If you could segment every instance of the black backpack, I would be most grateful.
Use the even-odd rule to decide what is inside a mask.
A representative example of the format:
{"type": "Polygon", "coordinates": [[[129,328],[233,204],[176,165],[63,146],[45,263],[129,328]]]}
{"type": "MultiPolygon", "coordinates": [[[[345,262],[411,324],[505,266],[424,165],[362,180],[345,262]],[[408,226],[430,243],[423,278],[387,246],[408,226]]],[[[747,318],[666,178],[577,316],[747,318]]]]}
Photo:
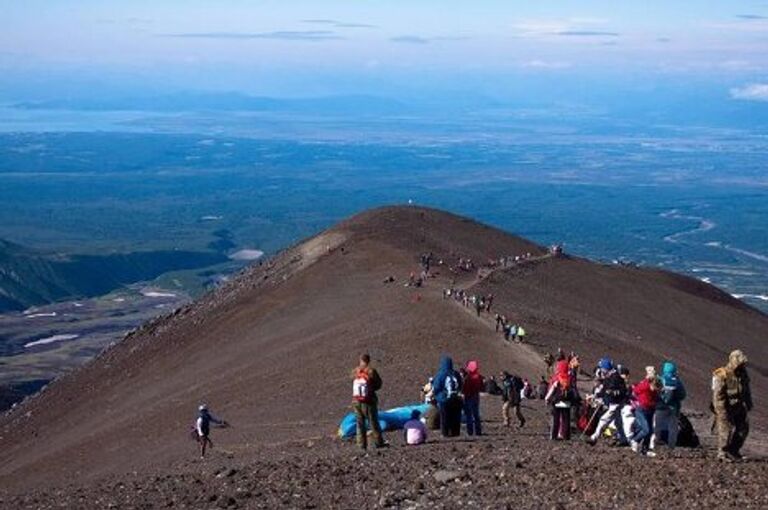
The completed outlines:
{"type": "Polygon", "coordinates": [[[700,440],[695,431],[689,419],[682,413],[680,413],[678,422],[679,428],[677,443],[678,446],[692,448],[697,448],[701,445],[700,440]]]}

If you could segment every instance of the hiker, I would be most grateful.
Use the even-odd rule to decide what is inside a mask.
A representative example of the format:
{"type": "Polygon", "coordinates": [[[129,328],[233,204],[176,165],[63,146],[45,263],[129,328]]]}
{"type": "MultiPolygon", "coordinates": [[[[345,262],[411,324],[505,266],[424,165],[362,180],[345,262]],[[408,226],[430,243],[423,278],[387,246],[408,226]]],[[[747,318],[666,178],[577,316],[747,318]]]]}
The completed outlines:
{"type": "Polygon", "coordinates": [[[484,298],[480,297],[475,299],[475,303],[476,315],[479,317],[481,314],[482,309],[483,311],[484,305],[483,299],[484,298]]]}
{"type": "Polygon", "coordinates": [[[548,391],[549,384],[548,383],[546,377],[542,375],[538,384],[537,390],[538,398],[544,400],[548,391]]]}
{"type": "Polygon", "coordinates": [[[518,329],[517,325],[511,324],[509,328],[509,335],[507,339],[509,341],[513,341],[516,339],[517,333],[517,329],[518,329]]]}
{"type": "Polygon", "coordinates": [[[502,390],[496,380],[495,376],[491,376],[485,380],[485,385],[484,392],[489,395],[497,396],[502,394],[502,390]]]}
{"type": "Polygon", "coordinates": [[[422,413],[418,410],[413,410],[410,420],[405,423],[403,427],[404,433],[404,438],[407,445],[419,445],[425,443],[427,439],[427,429],[424,422],[420,419],[422,413]]]}
{"type": "Polygon", "coordinates": [[[503,336],[505,341],[509,342],[511,335],[511,329],[512,327],[510,323],[505,321],[503,325],[503,336]]]}
{"type": "Polygon", "coordinates": [[[518,343],[524,343],[526,334],[526,330],[521,326],[517,326],[516,333],[516,339],[518,343]]]}
{"type": "Polygon", "coordinates": [[[570,440],[570,413],[573,403],[578,402],[578,393],[576,387],[571,385],[571,381],[568,371],[568,362],[564,360],[556,364],[554,375],[545,399],[546,403],[551,406],[552,420],[550,432],[550,440],[570,440]]]}
{"type": "Polygon", "coordinates": [[[453,361],[448,355],[442,355],[440,362],[440,368],[433,380],[434,394],[440,413],[440,418],[441,430],[443,437],[454,437],[460,435],[462,404],[460,393],[462,385],[461,377],[453,368],[453,361]]]}
{"type": "Polygon", "coordinates": [[[503,323],[502,321],[502,317],[499,313],[495,313],[495,331],[498,333],[503,323]]]}
{"type": "Polygon", "coordinates": [[[655,368],[649,365],[646,369],[646,377],[640,382],[633,387],[633,395],[635,399],[635,410],[634,414],[637,431],[629,439],[633,451],[652,457],[657,456],[652,450],[648,450],[652,430],[653,418],[661,385],[656,375],[655,368]]]}
{"type": "Polygon", "coordinates": [[[479,372],[479,363],[473,359],[466,364],[466,376],[463,381],[462,392],[464,399],[463,405],[466,422],[467,434],[470,436],[476,435],[478,436],[482,435],[482,431],[480,413],[480,393],[484,388],[484,381],[482,376],[479,372]]]}
{"type": "Polygon", "coordinates": [[[434,404],[434,400],[433,377],[430,377],[427,383],[422,387],[421,391],[422,399],[425,404],[434,404]]]}
{"type": "Polygon", "coordinates": [[[382,388],[382,381],[378,373],[370,364],[370,357],[367,353],[360,356],[358,365],[353,371],[352,377],[353,381],[353,407],[356,417],[356,441],[358,446],[363,449],[367,449],[367,436],[366,421],[371,431],[376,449],[387,445],[383,438],[378,418],[378,400],[376,392],[382,388]]]}
{"type": "Polygon", "coordinates": [[[753,405],[751,395],[749,376],[746,369],[747,365],[747,358],[741,350],[735,350],[729,354],[728,364],[713,371],[712,388],[713,393],[712,404],[718,436],[718,460],[733,462],[743,459],[740,451],[749,433],[748,413],[752,410],[753,405]]]}
{"type": "Polygon", "coordinates": [[[552,372],[552,368],[555,361],[555,359],[552,353],[548,352],[543,358],[544,363],[546,367],[546,375],[551,378],[552,372]]]}
{"type": "Polygon", "coordinates": [[[227,422],[218,418],[211,414],[205,404],[201,404],[198,408],[198,416],[195,425],[195,429],[197,436],[197,440],[200,446],[201,459],[205,458],[206,451],[208,447],[213,448],[213,444],[210,438],[210,427],[211,423],[224,427],[227,427],[227,422]]]}
{"type": "Polygon", "coordinates": [[[652,451],[657,443],[664,440],[662,433],[666,432],[666,444],[668,448],[674,449],[677,443],[681,405],[682,401],[686,398],[686,389],[677,374],[677,366],[674,362],[668,361],[662,364],[661,381],[662,385],[654,416],[653,433],[650,447],[652,451]]]}
{"type": "Polygon", "coordinates": [[[516,417],[518,420],[518,427],[521,428],[525,425],[526,421],[521,411],[520,388],[519,378],[513,376],[508,372],[504,371],[501,373],[502,391],[502,410],[503,422],[506,427],[510,427],[510,409],[514,408],[516,417]]]}
{"type": "Polygon", "coordinates": [[[531,399],[535,398],[532,386],[526,377],[523,381],[523,385],[520,392],[521,400],[526,399],[531,399]]]}
{"type": "Polygon", "coordinates": [[[602,357],[599,361],[594,373],[595,387],[602,383],[604,379],[608,376],[609,372],[613,369],[613,361],[607,357],[602,357]]]}
{"type": "Polygon", "coordinates": [[[605,379],[598,387],[594,393],[595,399],[608,408],[603,413],[593,434],[586,439],[587,443],[591,445],[595,445],[600,437],[608,426],[613,422],[620,437],[623,435],[623,428],[621,420],[621,410],[628,400],[628,391],[625,380],[620,374],[621,364],[610,371],[605,379]]]}
{"type": "Polygon", "coordinates": [[[494,294],[490,294],[486,297],[485,304],[485,311],[489,313],[491,312],[492,307],[494,298],[494,294]]]}

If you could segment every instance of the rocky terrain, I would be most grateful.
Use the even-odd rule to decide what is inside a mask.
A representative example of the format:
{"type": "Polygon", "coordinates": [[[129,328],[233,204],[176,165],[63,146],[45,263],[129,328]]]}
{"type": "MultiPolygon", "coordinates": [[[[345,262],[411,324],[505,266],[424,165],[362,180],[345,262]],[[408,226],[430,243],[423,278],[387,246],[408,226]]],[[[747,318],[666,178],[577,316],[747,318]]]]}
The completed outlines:
{"type": "Polygon", "coordinates": [[[6,460],[0,467],[0,499],[7,508],[217,508],[483,507],[564,508],[732,507],[764,508],[766,412],[758,402],[768,388],[765,339],[768,317],[709,285],[659,270],[601,265],[571,257],[546,258],[544,249],[514,236],[440,211],[409,207],[376,209],[354,217],[246,271],[221,289],[137,330],[83,368],[60,379],[0,418],[0,446],[6,460]],[[629,365],[638,380],[643,366],[670,358],[678,361],[690,394],[684,409],[693,416],[706,447],[646,459],[623,449],[546,441],[546,412],[541,402],[530,402],[525,410],[531,419],[523,430],[503,430],[498,421],[498,402],[485,399],[486,437],[432,441],[423,447],[403,448],[398,434],[391,434],[392,447],[361,456],[354,446],[333,438],[338,421],[349,409],[349,372],[360,352],[369,350],[386,383],[381,396],[384,408],[417,401],[419,387],[436,369],[439,355],[445,351],[458,360],[478,359],[486,375],[507,369],[535,380],[543,373],[542,353],[558,346],[579,351],[588,369],[604,353],[629,365]],[[706,414],[711,373],[736,346],[748,352],[756,402],[748,462],[725,466],[714,461],[706,414]],[[496,295],[495,307],[528,329],[528,344],[506,344],[494,330],[491,316],[480,316],[441,294],[453,282],[469,292],[496,295]],[[214,431],[215,450],[207,460],[198,460],[188,432],[200,401],[233,424],[232,428],[214,431]],[[477,272],[450,271],[460,256],[484,266],[489,260],[531,252],[531,261],[508,268],[477,272]],[[419,254],[430,251],[442,262],[423,288],[404,287],[410,272],[419,270],[419,254]]]}

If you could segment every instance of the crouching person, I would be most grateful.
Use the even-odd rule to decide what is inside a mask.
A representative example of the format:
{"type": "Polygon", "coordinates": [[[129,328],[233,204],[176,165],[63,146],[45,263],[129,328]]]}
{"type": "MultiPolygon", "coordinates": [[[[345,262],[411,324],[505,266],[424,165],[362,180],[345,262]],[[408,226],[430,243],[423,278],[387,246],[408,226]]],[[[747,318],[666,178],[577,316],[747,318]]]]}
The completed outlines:
{"type": "Polygon", "coordinates": [[[421,414],[419,410],[414,410],[411,415],[411,419],[404,424],[404,438],[407,445],[419,445],[425,443],[427,439],[427,429],[425,425],[421,420],[421,414]]]}

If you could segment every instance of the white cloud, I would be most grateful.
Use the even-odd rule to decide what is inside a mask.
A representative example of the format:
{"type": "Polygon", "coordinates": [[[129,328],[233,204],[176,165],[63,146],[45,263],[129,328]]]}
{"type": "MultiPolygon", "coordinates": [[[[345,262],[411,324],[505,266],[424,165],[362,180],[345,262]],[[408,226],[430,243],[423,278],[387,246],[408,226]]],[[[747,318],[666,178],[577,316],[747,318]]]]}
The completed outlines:
{"type": "Polygon", "coordinates": [[[572,64],[567,62],[555,61],[546,61],[538,59],[535,59],[519,63],[521,67],[529,69],[550,70],[566,69],[572,67],[572,64]]]}
{"type": "Polygon", "coordinates": [[[730,89],[730,94],[733,99],[755,101],[764,101],[768,102],[768,83],[755,83],[751,84],[748,84],[743,87],[730,89]]]}

